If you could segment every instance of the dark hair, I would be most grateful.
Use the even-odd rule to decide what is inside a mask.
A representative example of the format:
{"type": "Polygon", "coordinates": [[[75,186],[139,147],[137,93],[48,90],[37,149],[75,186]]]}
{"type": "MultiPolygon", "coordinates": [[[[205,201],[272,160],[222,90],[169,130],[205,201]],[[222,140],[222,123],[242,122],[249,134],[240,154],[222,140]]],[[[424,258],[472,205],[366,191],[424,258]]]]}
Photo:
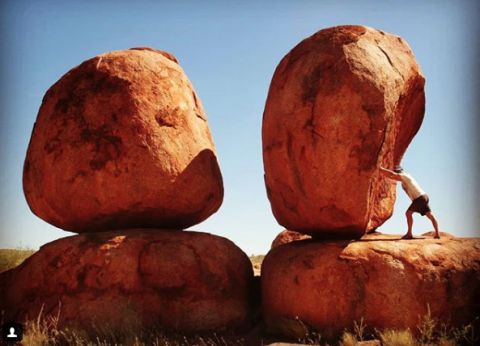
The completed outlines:
{"type": "Polygon", "coordinates": [[[399,173],[401,173],[405,170],[399,165],[398,165],[394,168],[394,172],[399,173]]]}

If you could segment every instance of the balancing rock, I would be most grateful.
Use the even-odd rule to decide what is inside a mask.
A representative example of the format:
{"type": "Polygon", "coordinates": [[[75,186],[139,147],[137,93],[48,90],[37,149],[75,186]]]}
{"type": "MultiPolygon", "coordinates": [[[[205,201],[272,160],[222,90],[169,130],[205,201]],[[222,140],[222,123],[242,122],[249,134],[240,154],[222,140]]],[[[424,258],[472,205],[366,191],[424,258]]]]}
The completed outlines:
{"type": "Polygon", "coordinates": [[[223,199],[223,184],[212,138],[201,102],[192,85],[175,58],[169,53],[148,48],[135,48],[102,54],[84,62],[67,73],[49,89],[44,97],[32,134],[24,166],[23,183],[26,199],[32,211],[42,219],[62,229],[79,233],[140,227],[186,228],[205,220],[220,207],[223,199]]]}
{"type": "Polygon", "coordinates": [[[264,113],[262,130],[265,182],[273,213],[279,223],[288,229],[313,235],[338,238],[359,238],[367,231],[375,229],[391,216],[395,199],[395,185],[379,174],[378,166],[390,168],[399,163],[409,144],[422,123],[425,105],[424,78],[408,44],[398,36],[363,26],[339,26],[320,31],[301,42],[282,59],[272,78],[264,113]]]}

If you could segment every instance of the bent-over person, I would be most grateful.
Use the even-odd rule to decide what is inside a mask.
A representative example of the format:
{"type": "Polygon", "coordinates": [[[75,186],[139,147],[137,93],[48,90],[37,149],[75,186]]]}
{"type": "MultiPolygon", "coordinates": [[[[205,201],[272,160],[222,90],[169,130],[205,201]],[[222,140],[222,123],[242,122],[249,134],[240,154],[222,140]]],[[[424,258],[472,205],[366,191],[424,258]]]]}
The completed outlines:
{"type": "Polygon", "coordinates": [[[412,239],[413,215],[415,212],[419,213],[423,216],[427,216],[430,220],[435,230],[434,238],[438,239],[440,238],[437,220],[431,210],[429,204],[429,197],[412,176],[404,171],[402,167],[397,166],[394,171],[380,167],[380,172],[389,179],[401,182],[401,186],[411,200],[413,200],[406,212],[406,214],[408,229],[407,233],[401,239],[412,239]]]}

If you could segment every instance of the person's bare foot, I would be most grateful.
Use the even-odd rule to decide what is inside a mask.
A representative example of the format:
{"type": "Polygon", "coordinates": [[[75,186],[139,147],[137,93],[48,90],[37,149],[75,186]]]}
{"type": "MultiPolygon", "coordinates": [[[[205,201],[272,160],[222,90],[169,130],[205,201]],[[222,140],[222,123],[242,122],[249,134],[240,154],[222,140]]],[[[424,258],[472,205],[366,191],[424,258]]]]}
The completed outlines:
{"type": "Polygon", "coordinates": [[[413,235],[410,233],[405,234],[404,237],[403,235],[401,239],[408,240],[413,239],[413,235]]]}

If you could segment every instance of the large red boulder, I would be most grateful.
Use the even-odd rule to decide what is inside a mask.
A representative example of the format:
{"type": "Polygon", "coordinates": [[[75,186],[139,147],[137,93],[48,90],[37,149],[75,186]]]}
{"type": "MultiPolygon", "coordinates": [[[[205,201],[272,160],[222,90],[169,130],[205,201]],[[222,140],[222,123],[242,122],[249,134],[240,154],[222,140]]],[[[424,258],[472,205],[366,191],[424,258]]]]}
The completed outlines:
{"type": "Polygon", "coordinates": [[[272,332],[300,338],[305,326],[318,330],[322,336],[336,337],[346,329],[352,330],[354,323],[362,320],[371,329],[400,329],[409,328],[413,332],[417,331],[419,319],[426,316],[430,307],[432,319],[455,326],[472,322],[480,312],[480,238],[463,238],[443,237],[439,240],[430,238],[415,240],[399,240],[400,236],[376,234],[354,242],[342,241],[326,241],[320,242],[312,240],[294,242],[272,249],[265,258],[262,265],[262,308],[266,324],[272,332]]]}
{"type": "Polygon", "coordinates": [[[59,314],[59,327],[77,327],[90,331],[97,327],[107,327],[112,330],[124,330],[134,323],[146,328],[156,326],[188,332],[240,327],[248,321],[253,277],[252,266],[247,256],[232,242],[221,237],[199,232],[174,232],[166,230],[129,230],[120,232],[104,232],[78,235],[60,239],[42,246],[40,250],[18,267],[0,274],[0,311],[5,311],[5,318],[20,321],[36,318],[42,309],[44,317],[59,314]]]}
{"type": "Polygon", "coordinates": [[[301,42],[284,57],[276,69],[271,82],[263,118],[262,138],[266,188],[274,216],[280,224],[288,229],[305,233],[337,237],[360,237],[368,230],[375,229],[391,216],[395,199],[395,186],[377,173],[379,165],[390,168],[399,163],[407,147],[422,123],[425,103],[424,78],[409,46],[401,37],[363,26],[341,26],[322,30],[301,42]]]}
{"type": "Polygon", "coordinates": [[[102,54],[86,61],[68,72],[48,90],[41,105],[29,145],[24,167],[23,185],[26,198],[31,209],[37,216],[62,229],[77,232],[139,227],[186,228],[205,220],[220,207],[223,197],[223,186],[214,146],[202,104],[191,83],[174,57],[169,53],[147,48],[135,48],[102,54]]]}

